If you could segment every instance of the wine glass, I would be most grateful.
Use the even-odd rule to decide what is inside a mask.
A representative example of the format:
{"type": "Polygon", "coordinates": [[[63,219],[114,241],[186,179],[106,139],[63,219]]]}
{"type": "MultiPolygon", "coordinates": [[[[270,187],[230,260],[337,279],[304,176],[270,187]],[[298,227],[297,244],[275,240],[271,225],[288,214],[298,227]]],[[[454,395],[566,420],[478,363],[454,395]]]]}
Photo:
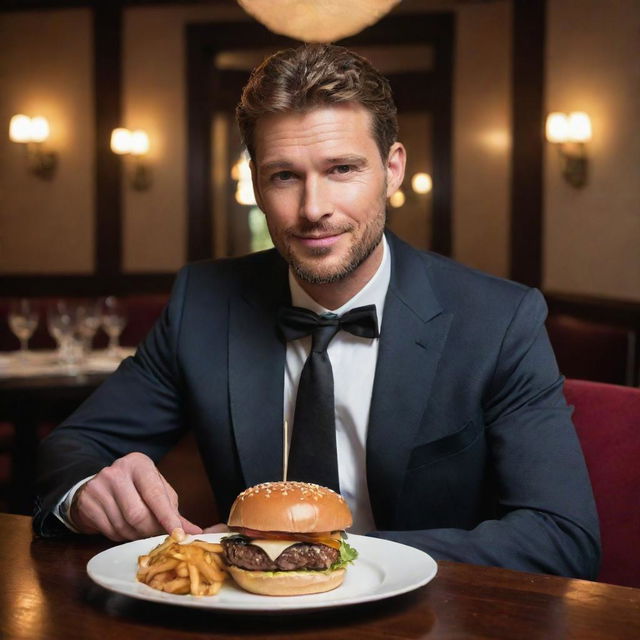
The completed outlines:
{"type": "Polygon", "coordinates": [[[26,358],[28,354],[28,341],[33,334],[38,324],[39,318],[38,312],[31,301],[25,298],[11,301],[8,316],[8,323],[11,330],[20,341],[20,351],[21,357],[26,358]]]}
{"type": "Polygon", "coordinates": [[[77,364],[81,358],[82,352],[82,347],[78,330],[77,312],[75,305],[67,301],[60,299],[51,305],[47,310],[47,326],[50,334],[57,343],[57,357],[60,362],[71,365],[77,364]]]}
{"type": "Polygon", "coordinates": [[[90,353],[92,347],[93,339],[102,322],[101,303],[99,300],[84,300],[79,302],[75,309],[75,313],[78,333],[85,353],[90,353]]]}
{"type": "Polygon", "coordinates": [[[119,337],[127,322],[127,316],[126,309],[122,301],[113,296],[109,296],[104,300],[102,312],[102,324],[103,328],[109,337],[109,342],[107,352],[108,356],[115,358],[119,357],[119,337]]]}

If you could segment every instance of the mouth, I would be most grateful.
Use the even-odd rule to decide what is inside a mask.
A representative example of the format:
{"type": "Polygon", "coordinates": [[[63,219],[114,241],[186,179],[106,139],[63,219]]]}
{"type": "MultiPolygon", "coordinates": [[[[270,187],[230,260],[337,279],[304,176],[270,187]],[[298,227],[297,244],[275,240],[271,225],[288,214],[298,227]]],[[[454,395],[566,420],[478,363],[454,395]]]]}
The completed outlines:
{"type": "Polygon", "coordinates": [[[338,241],[342,234],[341,232],[337,233],[333,233],[318,235],[295,235],[294,237],[299,243],[308,248],[320,248],[332,246],[334,244],[338,241]]]}

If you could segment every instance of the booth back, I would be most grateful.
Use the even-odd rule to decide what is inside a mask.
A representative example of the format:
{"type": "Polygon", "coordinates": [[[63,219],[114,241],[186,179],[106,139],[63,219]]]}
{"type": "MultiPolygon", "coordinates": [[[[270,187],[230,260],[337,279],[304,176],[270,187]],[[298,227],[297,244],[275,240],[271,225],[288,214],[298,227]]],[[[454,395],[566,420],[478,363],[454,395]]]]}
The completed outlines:
{"type": "Polygon", "coordinates": [[[579,380],[568,379],[565,383],[565,395],[569,404],[575,407],[573,419],[583,450],[592,484],[599,515],[602,544],[602,562],[598,579],[603,582],[636,587],[640,587],[640,389],[579,380]]]}

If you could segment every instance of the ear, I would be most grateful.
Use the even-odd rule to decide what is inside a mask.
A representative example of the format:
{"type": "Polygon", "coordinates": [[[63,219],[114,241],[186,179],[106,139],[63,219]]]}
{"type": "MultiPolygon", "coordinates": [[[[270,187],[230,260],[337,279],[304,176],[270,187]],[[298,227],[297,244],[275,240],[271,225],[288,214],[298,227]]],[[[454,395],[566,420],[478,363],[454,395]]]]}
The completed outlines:
{"type": "Polygon", "coordinates": [[[256,202],[260,210],[264,212],[264,209],[262,205],[262,200],[258,185],[257,169],[256,168],[253,160],[251,159],[249,163],[251,174],[253,189],[256,202]]]}
{"type": "Polygon", "coordinates": [[[404,178],[406,162],[406,151],[404,147],[400,142],[396,142],[391,146],[386,163],[387,181],[387,197],[393,195],[401,185],[404,178]]]}

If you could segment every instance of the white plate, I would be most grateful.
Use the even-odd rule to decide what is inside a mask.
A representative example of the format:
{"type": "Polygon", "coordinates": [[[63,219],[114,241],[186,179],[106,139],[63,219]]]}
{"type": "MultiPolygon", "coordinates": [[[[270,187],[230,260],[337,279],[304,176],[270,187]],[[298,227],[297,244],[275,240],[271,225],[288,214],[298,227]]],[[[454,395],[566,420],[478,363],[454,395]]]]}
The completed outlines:
{"type": "MultiPolygon", "coordinates": [[[[420,587],[432,580],[437,571],[436,562],[427,554],[412,547],[381,539],[349,534],[348,541],[359,553],[358,559],[348,567],[344,583],[335,590],[318,594],[283,597],[262,596],[243,591],[228,578],[216,596],[175,595],[158,591],[139,582],[135,578],[138,556],[146,554],[165,538],[161,536],[127,543],[108,549],[93,557],[87,565],[87,572],[92,580],[106,589],[135,598],[156,602],[225,611],[268,613],[287,611],[298,612],[370,602],[402,594],[420,587]]],[[[216,543],[226,534],[203,534],[194,537],[216,543]]]]}

